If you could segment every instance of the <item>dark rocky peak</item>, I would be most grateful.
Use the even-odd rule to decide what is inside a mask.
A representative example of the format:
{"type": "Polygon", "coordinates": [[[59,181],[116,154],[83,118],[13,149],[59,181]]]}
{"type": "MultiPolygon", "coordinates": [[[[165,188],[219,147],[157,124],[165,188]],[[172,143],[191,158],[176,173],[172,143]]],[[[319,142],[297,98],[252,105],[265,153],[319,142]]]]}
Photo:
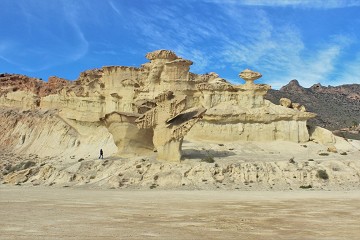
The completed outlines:
{"type": "Polygon", "coordinates": [[[337,87],[330,86],[330,85],[326,87],[327,86],[324,86],[319,83],[315,84],[310,87],[310,90],[314,92],[325,93],[331,93],[333,94],[338,92],[337,87]]]}
{"type": "MultiPolygon", "coordinates": [[[[314,85],[309,88],[302,88],[296,80],[293,80],[279,90],[270,90],[265,98],[278,105],[280,98],[288,98],[305,106],[308,111],[316,113],[317,117],[308,121],[308,125],[314,125],[326,128],[332,130],[337,130],[350,127],[354,125],[354,122],[358,123],[360,118],[360,84],[351,84],[336,86],[324,86],[319,83],[314,85]]],[[[350,138],[360,139],[360,135],[356,134],[344,133],[344,136],[350,138]]]]}
{"type": "Polygon", "coordinates": [[[311,90],[316,91],[320,89],[321,89],[325,88],[319,83],[315,84],[310,87],[311,90]]]}
{"type": "Polygon", "coordinates": [[[292,80],[286,85],[282,87],[279,91],[284,92],[305,92],[305,88],[302,87],[296,79],[292,80]]]}
{"type": "Polygon", "coordinates": [[[336,95],[340,95],[345,96],[348,98],[350,98],[356,100],[360,99],[360,85],[358,84],[351,84],[336,86],[326,86],[328,87],[323,86],[320,84],[313,84],[315,85],[311,86],[310,90],[314,92],[321,93],[336,95]]]}

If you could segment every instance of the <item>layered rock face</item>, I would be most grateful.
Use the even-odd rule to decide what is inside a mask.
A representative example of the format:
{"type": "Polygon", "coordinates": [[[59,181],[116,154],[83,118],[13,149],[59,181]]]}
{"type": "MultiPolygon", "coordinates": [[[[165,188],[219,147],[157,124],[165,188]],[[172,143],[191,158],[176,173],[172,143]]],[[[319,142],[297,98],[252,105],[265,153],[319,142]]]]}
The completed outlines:
{"type": "Polygon", "coordinates": [[[245,80],[246,84],[237,86],[231,85],[222,79],[215,79],[211,82],[199,85],[202,93],[202,103],[207,110],[205,115],[200,123],[196,125],[190,133],[190,138],[201,139],[212,139],[214,135],[218,141],[234,141],[238,140],[253,141],[267,141],[282,140],[298,142],[305,142],[309,140],[309,134],[306,125],[306,121],[316,115],[299,108],[290,108],[283,106],[276,105],[264,99],[264,96],[271,87],[265,84],[255,84],[254,81],[262,76],[260,73],[253,72],[249,70],[245,70],[238,75],[245,80]]]}
{"type": "MultiPolygon", "coordinates": [[[[212,141],[232,141],[236,140],[257,141],[263,141],[284,140],[298,142],[304,142],[309,140],[309,135],[306,126],[306,121],[316,115],[296,108],[291,108],[273,104],[263,98],[271,86],[263,84],[257,84],[253,82],[262,75],[246,69],[240,75],[246,82],[242,85],[233,85],[213,73],[202,75],[198,75],[188,72],[192,62],[181,58],[171,51],[165,50],[159,50],[147,54],[148,63],[143,64],[140,68],[116,66],[110,66],[81,73],[79,79],[73,82],[66,81],[62,79],[52,78],[46,84],[39,80],[33,80],[35,87],[18,88],[14,90],[11,81],[6,85],[8,90],[1,88],[0,106],[37,110],[57,110],[58,117],[78,132],[88,135],[100,125],[107,129],[106,134],[111,133],[120,154],[144,154],[150,151],[156,150],[158,154],[158,159],[164,160],[179,161],[181,157],[181,146],[183,138],[212,141]]],[[[5,82],[0,77],[1,83],[5,82]]]]}
{"type": "Polygon", "coordinates": [[[112,135],[107,131],[106,127],[99,123],[76,122],[69,120],[64,120],[54,111],[29,110],[21,111],[14,109],[2,108],[0,111],[1,130],[0,143],[0,148],[5,147],[9,149],[14,153],[36,155],[42,158],[58,156],[66,156],[65,160],[70,160],[69,157],[74,158],[82,158],[90,156],[97,156],[99,148],[106,148],[106,154],[109,155],[116,152],[116,147],[112,135]]]}

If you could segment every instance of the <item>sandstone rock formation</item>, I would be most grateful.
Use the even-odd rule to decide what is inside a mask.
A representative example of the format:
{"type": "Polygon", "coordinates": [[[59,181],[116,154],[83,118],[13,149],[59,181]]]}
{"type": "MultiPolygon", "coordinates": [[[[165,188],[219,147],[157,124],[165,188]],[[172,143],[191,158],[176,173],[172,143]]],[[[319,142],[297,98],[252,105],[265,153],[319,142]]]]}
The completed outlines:
{"type": "Polygon", "coordinates": [[[306,121],[316,115],[312,113],[299,111],[297,108],[288,108],[273,104],[263,98],[271,86],[264,84],[254,84],[254,80],[261,77],[261,74],[248,70],[244,70],[239,76],[247,82],[243,85],[234,86],[224,81],[217,80],[216,85],[211,82],[199,85],[199,89],[202,94],[202,104],[207,110],[203,118],[189,133],[189,138],[207,140],[217,136],[217,141],[234,141],[238,140],[253,141],[267,141],[282,140],[298,142],[305,142],[309,140],[309,135],[306,126],[306,121]]]}
{"type": "Polygon", "coordinates": [[[215,73],[197,75],[189,72],[191,61],[178,57],[173,51],[159,50],[146,54],[148,62],[139,67],[109,66],[83,72],[76,81],[72,82],[52,77],[47,83],[34,79],[24,79],[10,75],[1,75],[0,106],[35,111],[55,111],[54,115],[63,124],[67,125],[83,138],[82,143],[86,143],[87,139],[92,139],[93,132],[101,127],[104,136],[111,134],[120,155],[134,154],[141,155],[157,150],[158,159],[168,161],[179,161],[181,157],[181,145],[184,137],[190,140],[223,141],[243,140],[248,141],[266,141],[283,140],[297,142],[305,142],[309,140],[309,134],[305,122],[316,115],[302,110],[297,106],[290,108],[273,104],[263,98],[271,86],[264,84],[254,84],[261,74],[246,69],[238,75],[246,81],[244,85],[234,85],[221,78],[215,73]]]}
{"type": "Polygon", "coordinates": [[[1,133],[0,136],[0,149],[6,147],[15,153],[36,155],[42,157],[66,156],[66,159],[73,158],[78,158],[90,156],[97,156],[99,148],[105,148],[107,157],[116,151],[116,147],[114,143],[112,135],[107,131],[106,127],[99,123],[88,123],[84,122],[80,123],[69,120],[65,121],[53,110],[42,111],[37,109],[33,110],[20,111],[15,109],[9,109],[5,108],[0,110],[1,133]]]}
{"type": "Polygon", "coordinates": [[[310,127],[309,131],[310,133],[310,140],[320,143],[324,145],[331,145],[335,143],[336,143],[336,139],[332,132],[326,129],[320,127],[314,126],[316,127],[310,127]]]}
{"type": "Polygon", "coordinates": [[[293,80],[279,90],[269,90],[265,98],[276,104],[279,103],[280,98],[287,98],[306,106],[306,110],[310,112],[316,112],[317,116],[315,118],[308,121],[308,125],[319,126],[333,131],[340,136],[353,139],[360,139],[360,135],[356,132],[353,132],[349,129],[359,124],[360,114],[360,99],[358,96],[360,92],[360,84],[351,84],[336,86],[323,86],[320,84],[316,84],[309,88],[301,87],[296,80],[293,80]]]}
{"type": "Polygon", "coordinates": [[[148,154],[153,151],[154,145],[152,141],[154,133],[153,134],[153,129],[144,129],[138,128],[135,121],[141,116],[140,114],[120,112],[111,112],[113,113],[106,114],[104,118],[101,119],[109,131],[112,135],[115,143],[118,148],[117,154],[121,156],[135,155],[139,155],[148,154]]]}
{"type": "Polygon", "coordinates": [[[281,106],[288,107],[286,108],[290,108],[292,104],[291,100],[287,98],[281,98],[279,102],[281,106]]]}
{"type": "Polygon", "coordinates": [[[178,96],[174,96],[173,92],[169,91],[156,97],[156,107],[144,113],[141,117],[136,120],[139,128],[146,128],[154,129],[153,143],[158,153],[158,159],[170,161],[180,161],[181,157],[181,146],[184,137],[194,124],[196,123],[206,110],[204,108],[190,109],[187,111],[183,111],[186,106],[186,95],[178,96]]]}

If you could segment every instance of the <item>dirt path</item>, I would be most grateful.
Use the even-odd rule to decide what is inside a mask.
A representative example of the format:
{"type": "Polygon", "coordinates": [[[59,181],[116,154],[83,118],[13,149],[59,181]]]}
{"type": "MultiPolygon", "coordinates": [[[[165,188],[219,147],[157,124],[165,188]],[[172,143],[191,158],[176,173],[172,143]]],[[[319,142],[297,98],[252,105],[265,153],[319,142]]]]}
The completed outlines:
{"type": "Polygon", "coordinates": [[[1,239],[122,239],[358,239],[360,234],[360,191],[342,192],[311,191],[307,190],[291,192],[252,192],[230,191],[138,191],[66,189],[35,187],[31,188],[0,186],[0,225],[1,239]]]}

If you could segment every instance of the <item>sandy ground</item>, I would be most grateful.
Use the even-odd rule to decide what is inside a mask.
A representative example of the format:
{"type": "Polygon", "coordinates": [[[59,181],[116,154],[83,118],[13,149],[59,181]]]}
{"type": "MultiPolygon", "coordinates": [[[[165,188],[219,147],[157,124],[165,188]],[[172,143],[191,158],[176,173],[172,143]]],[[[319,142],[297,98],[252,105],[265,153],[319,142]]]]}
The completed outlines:
{"type": "Polygon", "coordinates": [[[192,239],[359,239],[360,233],[360,191],[343,192],[331,191],[312,191],[308,190],[281,192],[203,191],[159,191],[155,190],[141,191],[106,190],[40,187],[32,187],[28,188],[0,185],[0,239],[4,240],[13,239],[192,239]]]}

